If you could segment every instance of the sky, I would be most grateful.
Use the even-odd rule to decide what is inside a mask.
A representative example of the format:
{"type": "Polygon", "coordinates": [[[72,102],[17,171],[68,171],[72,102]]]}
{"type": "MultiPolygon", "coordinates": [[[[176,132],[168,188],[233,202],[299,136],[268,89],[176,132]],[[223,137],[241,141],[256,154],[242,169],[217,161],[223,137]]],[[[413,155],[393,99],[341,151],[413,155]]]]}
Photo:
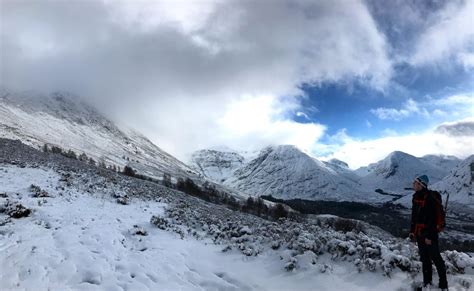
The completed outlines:
{"type": "Polygon", "coordinates": [[[356,0],[308,1],[241,1],[208,0],[196,1],[135,1],[87,0],[65,1],[0,0],[0,86],[8,90],[41,92],[68,91],[84,98],[119,123],[139,130],[160,147],[184,161],[197,149],[225,146],[237,150],[253,151],[269,145],[292,144],[319,159],[337,158],[356,168],[380,160],[393,151],[400,150],[416,156],[431,154],[453,155],[463,158],[474,153],[474,1],[356,0]]]}

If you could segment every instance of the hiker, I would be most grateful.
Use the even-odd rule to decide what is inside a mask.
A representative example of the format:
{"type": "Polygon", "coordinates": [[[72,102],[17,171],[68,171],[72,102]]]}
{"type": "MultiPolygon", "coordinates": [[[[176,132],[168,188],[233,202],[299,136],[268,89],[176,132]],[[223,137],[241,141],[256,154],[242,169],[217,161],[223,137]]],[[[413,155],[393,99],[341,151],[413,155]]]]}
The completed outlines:
{"type": "MultiPolygon", "coordinates": [[[[414,191],[412,202],[412,213],[411,222],[410,239],[417,242],[419,251],[420,258],[422,263],[423,279],[423,285],[426,286],[432,283],[432,262],[435,264],[439,278],[439,289],[448,290],[446,274],[446,266],[440,254],[438,242],[438,234],[440,226],[437,223],[440,214],[439,205],[442,208],[441,196],[437,192],[428,190],[429,179],[426,175],[422,175],[414,179],[413,185],[414,191]]],[[[444,211],[443,213],[443,220],[444,218],[444,211]]]]}

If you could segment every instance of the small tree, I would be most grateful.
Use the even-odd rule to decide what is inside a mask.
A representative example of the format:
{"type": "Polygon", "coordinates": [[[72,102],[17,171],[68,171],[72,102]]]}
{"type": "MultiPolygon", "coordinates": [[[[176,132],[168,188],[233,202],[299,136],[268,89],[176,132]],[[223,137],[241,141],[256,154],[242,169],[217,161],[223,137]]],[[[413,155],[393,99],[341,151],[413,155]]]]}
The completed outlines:
{"type": "Polygon", "coordinates": [[[62,154],[62,152],[63,152],[61,148],[57,146],[52,146],[51,148],[51,152],[55,154],[62,154]]]}
{"type": "Polygon", "coordinates": [[[129,166],[125,166],[123,170],[123,174],[124,174],[131,177],[135,177],[136,173],[134,169],[129,166]]]}
{"type": "Polygon", "coordinates": [[[96,166],[96,162],[93,158],[89,158],[88,163],[93,166],[96,166]]]}
{"type": "Polygon", "coordinates": [[[264,203],[263,199],[259,197],[259,199],[258,197],[255,204],[257,211],[257,215],[260,216],[263,214],[267,214],[268,210],[268,208],[266,204],[264,203]]]}
{"type": "Polygon", "coordinates": [[[107,169],[107,165],[106,165],[104,157],[101,157],[99,161],[99,167],[106,169],[107,169]]]}
{"type": "Polygon", "coordinates": [[[75,159],[77,159],[77,156],[75,152],[70,149],[71,150],[69,150],[65,153],[63,153],[64,156],[68,158],[75,159]]]}
{"type": "Polygon", "coordinates": [[[253,209],[255,205],[255,201],[254,201],[253,197],[248,197],[247,202],[246,200],[246,205],[249,209],[253,209]]]}
{"type": "Polygon", "coordinates": [[[47,144],[44,144],[42,148],[42,151],[46,153],[49,152],[49,149],[47,144]]]}
{"type": "Polygon", "coordinates": [[[166,187],[170,187],[168,188],[172,187],[171,176],[169,173],[163,173],[163,185],[166,187]]]}
{"type": "Polygon", "coordinates": [[[88,158],[86,154],[85,153],[81,153],[83,154],[79,155],[79,159],[80,161],[87,162],[88,160],[88,158]]]}
{"type": "Polygon", "coordinates": [[[279,203],[274,207],[273,216],[276,219],[278,219],[282,217],[287,217],[288,215],[288,211],[286,210],[282,204],[279,203]]]}

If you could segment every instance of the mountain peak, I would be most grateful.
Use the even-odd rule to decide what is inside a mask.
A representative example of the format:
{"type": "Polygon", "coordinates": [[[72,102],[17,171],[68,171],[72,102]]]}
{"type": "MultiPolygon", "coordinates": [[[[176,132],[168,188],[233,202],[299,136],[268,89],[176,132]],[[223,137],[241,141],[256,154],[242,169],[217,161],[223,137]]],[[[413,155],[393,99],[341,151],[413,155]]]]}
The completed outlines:
{"type": "Polygon", "coordinates": [[[334,158],[326,162],[329,164],[337,166],[343,168],[349,169],[349,167],[347,163],[341,160],[334,158]]]}
{"type": "Polygon", "coordinates": [[[416,157],[407,153],[406,153],[402,151],[392,151],[387,157],[387,159],[389,159],[393,161],[397,160],[406,159],[416,159],[416,157]]]}

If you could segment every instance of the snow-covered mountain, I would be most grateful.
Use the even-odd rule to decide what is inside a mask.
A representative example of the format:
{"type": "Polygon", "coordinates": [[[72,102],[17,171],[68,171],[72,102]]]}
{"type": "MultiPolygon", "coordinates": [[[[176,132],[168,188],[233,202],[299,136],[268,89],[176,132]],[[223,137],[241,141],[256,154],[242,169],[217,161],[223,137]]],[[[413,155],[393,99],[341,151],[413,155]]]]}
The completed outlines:
{"type": "Polygon", "coordinates": [[[271,195],[277,198],[290,199],[297,198],[315,200],[335,200],[373,202],[384,202],[398,196],[384,194],[393,194],[397,195],[408,194],[414,177],[426,173],[430,178],[432,184],[441,180],[460,160],[454,156],[428,155],[420,158],[398,151],[392,153],[382,160],[357,170],[350,170],[346,162],[335,159],[322,162],[312,157],[292,146],[274,146],[265,148],[257,155],[246,157],[238,152],[229,149],[221,150],[203,150],[195,152],[192,156],[190,163],[192,168],[206,177],[216,182],[221,183],[231,188],[253,195],[271,195]]]}
{"type": "Polygon", "coordinates": [[[455,164],[457,161],[451,157],[447,158],[440,156],[430,156],[418,158],[400,151],[396,151],[389,154],[385,159],[355,171],[364,176],[359,181],[365,189],[370,190],[380,189],[385,192],[396,193],[403,193],[407,189],[411,188],[413,179],[417,176],[424,174],[428,175],[431,184],[439,181],[448,174],[451,168],[447,167],[455,164]]]}
{"type": "Polygon", "coordinates": [[[222,151],[205,149],[194,152],[191,157],[191,164],[194,169],[206,177],[220,184],[233,175],[234,171],[239,168],[244,164],[245,160],[243,156],[236,152],[230,151],[222,151]]]}
{"type": "Polygon", "coordinates": [[[381,198],[376,193],[370,194],[362,190],[356,182],[334,169],[334,165],[329,166],[322,162],[309,156],[295,147],[290,145],[282,145],[264,148],[257,157],[235,171],[233,176],[223,182],[225,185],[253,195],[271,195],[277,198],[290,199],[297,198],[315,200],[348,201],[375,201],[381,198]]]}
{"type": "Polygon", "coordinates": [[[446,155],[426,155],[420,158],[420,160],[427,163],[440,168],[444,169],[448,169],[450,170],[455,168],[461,161],[462,160],[454,156],[446,155]]]}
{"type": "Polygon", "coordinates": [[[351,170],[346,162],[336,159],[332,159],[328,161],[323,161],[323,162],[326,166],[334,171],[338,174],[342,176],[359,184],[360,177],[352,170],[351,170]]]}
{"type": "Polygon", "coordinates": [[[449,202],[456,202],[461,204],[465,207],[469,207],[474,209],[474,155],[472,155],[467,158],[458,164],[447,176],[437,183],[433,184],[431,188],[435,189],[443,193],[449,193],[450,195],[449,202]]]}
{"type": "Polygon", "coordinates": [[[167,153],[155,145],[144,136],[133,130],[123,127],[119,127],[95,109],[84,102],[76,96],[66,93],[55,93],[48,96],[38,96],[33,93],[14,93],[3,90],[0,95],[0,137],[20,140],[37,148],[41,147],[45,144],[59,146],[66,150],[70,149],[79,154],[84,153],[97,161],[103,162],[108,165],[114,165],[122,167],[128,164],[143,174],[159,178],[165,173],[169,173],[174,177],[193,176],[197,174],[182,162],[167,153]]]}

